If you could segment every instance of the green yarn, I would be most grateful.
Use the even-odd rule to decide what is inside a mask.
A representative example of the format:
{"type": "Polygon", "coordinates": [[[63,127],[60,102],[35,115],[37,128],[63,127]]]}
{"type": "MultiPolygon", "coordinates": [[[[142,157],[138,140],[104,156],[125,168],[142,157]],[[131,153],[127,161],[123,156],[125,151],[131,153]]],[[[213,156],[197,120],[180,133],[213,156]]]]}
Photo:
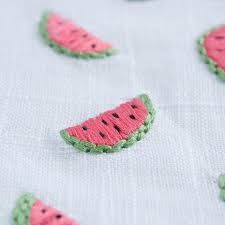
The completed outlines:
{"type": "Polygon", "coordinates": [[[223,174],[219,176],[218,181],[218,185],[220,189],[220,194],[219,195],[221,200],[225,201],[225,175],[223,174]]]}
{"type": "Polygon", "coordinates": [[[199,54],[200,52],[201,57],[206,64],[208,64],[208,66],[209,70],[217,75],[221,80],[225,81],[225,71],[217,65],[217,63],[208,57],[206,50],[204,46],[204,41],[206,36],[216,28],[214,28],[209,31],[205,33],[199,38],[197,42],[198,48],[199,54]]]}
{"type": "Polygon", "coordinates": [[[220,175],[218,180],[218,184],[221,189],[225,189],[225,175],[220,175]]]}
{"type": "Polygon", "coordinates": [[[127,148],[131,146],[142,139],[143,139],[146,134],[150,129],[151,128],[154,121],[156,112],[149,97],[145,94],[141,94],[143,95],[138,96],[143,102],[147,108],[149,113],[143,125],[136,131],[129,136],[126,140],[122,140],[118,143],[113,146],[102,145],[96,146],[96,145],[89,142],[83,141],[81,141],[76,138],[71,136],[64,130],[60,131],[60,134],[67,144],[69,144],[78,149],[81,151],[89,153],[111,153],[119,151],[123,149],[123,148],[127,148]]]}
{"type": "Polygon", "coordinates": [[[220,192],[219,196],[221,200],[225,202],[225,189],[221,189],[220,192]]]}
{"type": "Polygon", "coordinates": [[[102,58],[113,55],[117,53],[117,50],[115,49],[108,49],[108,50],[97,53],[85,53],[73,52],[66,48],[62,47],[56,43],[52,40],[50,38],[48,34],[47,27],[48,18],[51,13],[52,12],[45,12],[43,15],[39,24],[39,31],[45,42],[48,45],[56,51],[56,52],[64,54],[68,56],[73,57],[85,59],[95,59],[102,58]]]}
{"type": "Polygon", "coordinates": [[[27,193],[23,195],[17,200],[16,206],[13,211],[13,225],[30,225],[29,219],[30,215],[30,212],[32,207],[36,200],[36,198],[31,194],[27,193]]]}

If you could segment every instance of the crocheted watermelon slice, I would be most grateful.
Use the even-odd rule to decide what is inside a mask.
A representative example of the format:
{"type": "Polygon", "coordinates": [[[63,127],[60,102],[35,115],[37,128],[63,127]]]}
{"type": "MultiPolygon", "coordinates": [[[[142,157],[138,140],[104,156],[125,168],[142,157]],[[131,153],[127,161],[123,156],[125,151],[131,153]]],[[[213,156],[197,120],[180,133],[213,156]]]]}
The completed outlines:
{"type": "Polygon", "coordinates": [[[210,70],[220,77],[221,79],[225,81],[225,26],[221,26],[216,28],[215,28],[203,35],[198,41],[199,51],[202,56],[203,60],[208,64],[210,70]]]}
{"type": "Polygon", "coordinates": [[[60,133],[62,137],[67,143],[72,145],[78,149],[82,151],[88,152],[99,153],[106,152],[106,153],[118,151],[122,148],[126,148],[132,145],[136,142],[142,139],[149,130],[154,120],[155,115],[155,111],[149,98],[147,95],[143,94],[125,103],[124,103],[112,110],[107,111],[94,118],[89,119],[81,124],[66,129],[61,131],[60,133]]]}
{"type": "Polygon", "coordinates": [[[20,197],[15,208],[13,212],[13,225],[79,225],[76,221],[68,217],[64,214],[56,209],[53,208],[44,204],[41,200],[36,199],[32,194],[24,194],[24,195],[20,197]]]}
{"type": "Polygon", "coordinates": [[[57,51],[65,54],[71,56],[88,59],[89,58],[100,58],[114,54],[116,52],[109,43],[103,41],[77,25],[55,13],[49,12],[44,14],[41,20],[40,25],[40,32],[42,36],[48,45],[53,48],[57,51]]]}

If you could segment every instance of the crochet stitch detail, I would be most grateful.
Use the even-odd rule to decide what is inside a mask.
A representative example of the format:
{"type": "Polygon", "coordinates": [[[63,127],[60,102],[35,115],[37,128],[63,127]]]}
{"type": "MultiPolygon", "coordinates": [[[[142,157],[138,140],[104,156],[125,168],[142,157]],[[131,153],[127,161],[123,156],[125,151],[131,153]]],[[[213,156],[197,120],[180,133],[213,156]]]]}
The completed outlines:
{"type": "Polygon", "coordinates": [[[223,174],[224,175],[220,175],[218,181],[218,185],[220,189],[220,196],[221,200],[225,201],[225,175],[223,174]]]}
{"type": "Polygon", "coordinates": [[[39,26],[39,30],[41,35],[47,44],[55,50],[60,53],[66,54],[66,55],[85,59],[94,58],[101,58],[115,54],[116,50],[112,48],[112,46],[96,37],[82,28],[65,19],[54,13],[46,12],[42,17],[39,26]]]}
{"type": "Polygon", "coordinates": [[[69,144],[80,150],[85,152],[98,153],[110,153],[115,152],[128,147],[141,140],[150,129],[154,121],[155,115],[155,111],[151,102],[151,101],[147,95],[143,94],[132,100],[121,105],[113,110],[107,111],[94,118],[89,119],[80,125],[62,130],[60,133],[63,139],[69,144]],[[90,132],[86,134],[87,130],[90,132]],[[80,130],[84,131],[79,133],[80,130]]]}
{"type": "Polygon", "coordinates": [[[29,220],[30,218],[30,213],[33,205],[36,200],[36,198],[31,194],[24,194],[24,195],[20,197],[16,204],[16,206],[13,211],[13,225],[31,225],[29,220]]]}
{"type": "Polygon", "coordinates": [[[32,194],[23,194],[25,195],[21,196],[17,202],[15,209],[13,211],[13,225],[48,225],[79,225],[77,222],[72,219],[68,217],[63,213],[58,210],[46,205],[41,201],[36,199],[32,194]]]}
{"type": "Polygon", "coordinates": [[[209,31],[201,36],[198,40],[198,49],[204,62],[208,65],[209,69],[214,73],[221,79],[225,82],[225,31],[225,25],[214,28],[209,31]]]}

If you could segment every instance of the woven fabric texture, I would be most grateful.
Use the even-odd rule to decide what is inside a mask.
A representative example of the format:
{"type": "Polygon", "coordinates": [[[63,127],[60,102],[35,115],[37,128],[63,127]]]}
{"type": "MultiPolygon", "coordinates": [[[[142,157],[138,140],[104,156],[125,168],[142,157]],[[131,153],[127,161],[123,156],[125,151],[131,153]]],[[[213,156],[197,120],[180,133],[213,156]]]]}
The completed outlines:
{"type": "Polygon", "coordinates": [[[169,0],[135,1],[131,2],[124,0],[88,0],[76,1],[72,0],[56,1],[45,0],[19,1],[7,0],[0,7],[1,46],[0,57],[0,154],[0,224],[11,225],[11,213],[17,199],[23,192],[31,192],[49,204],[73,216],[83,225],[222,225],[225,220],[225,203],[219,200],[218,176],[225,171],[224,139],[225,135],[225,84],[211,73],[202,61],[196,49],[196,40],[201,33],[225,21],[225,2],[221,0],[169,0]],[[108,109],[116,107],[119,102],[123,102],[141,93],[148,93],[153,101],[157,114],[152,130],[143,140],[126,151],[112,154],[91,155],[75,151],[61,139],[58,132],[68,125],[77,124],[108,109]],[[120,50],[119,54],[100,60],[85,61],[67,57],[60,57],[42,43],[37,27],[41,14],[46,9],[59,12],[115,46],[120,50]]]}

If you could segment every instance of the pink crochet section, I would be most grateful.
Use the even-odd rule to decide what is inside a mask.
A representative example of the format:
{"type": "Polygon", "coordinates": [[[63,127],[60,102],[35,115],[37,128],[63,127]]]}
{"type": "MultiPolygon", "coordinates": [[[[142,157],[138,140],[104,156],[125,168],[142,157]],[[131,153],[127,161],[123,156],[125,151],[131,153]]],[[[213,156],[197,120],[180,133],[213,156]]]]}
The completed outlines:
{"type": "Polygon", "coordinates": [[[101,40],[80,27],[67,20],[56,14],[50,14],[48,18],[47,26],[47,30],[49,35],[49,38],[62,47],[68,49],[73,52],[90,53],[96,53],[103,52],[107,50],[112,49],[111,45],[101,40]]]}
{"type": "Polygon", "coordinates": [[[132,100],[123,104],[112,110],[107,111],[94,118],[89,119],[80,125],[65,129],[69,135],[74,137],[82,141],[87,141],[97,145],[105,145],[112,146],[124,139],[126,139],[142,125],[147,117],[148,113],[148,110],[144,104],[138,97],[132,100]]]}
{"type": "Polygon", "coordinates": [[[31,210],[30,221],[30,225],[79,225],[77,222],[69,218],[61,212],[51,207],[45,205],[42,201],[38,200],[33,205],[31,210]]]}
{"type": "Polygon", "coordinates": [[[209,57],[216,62],[218,66],[225,70],[225,26],[223,26],[213,31],[206,36],[204,42],[204,46],[206,50],[208,57],[209,57]]]}

